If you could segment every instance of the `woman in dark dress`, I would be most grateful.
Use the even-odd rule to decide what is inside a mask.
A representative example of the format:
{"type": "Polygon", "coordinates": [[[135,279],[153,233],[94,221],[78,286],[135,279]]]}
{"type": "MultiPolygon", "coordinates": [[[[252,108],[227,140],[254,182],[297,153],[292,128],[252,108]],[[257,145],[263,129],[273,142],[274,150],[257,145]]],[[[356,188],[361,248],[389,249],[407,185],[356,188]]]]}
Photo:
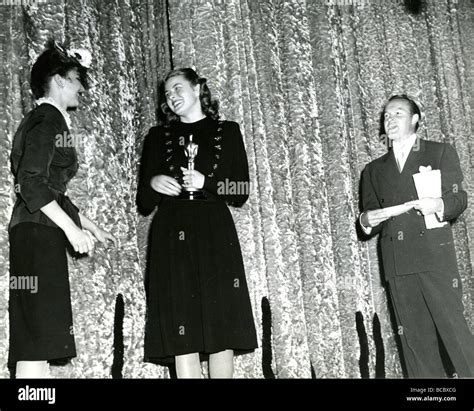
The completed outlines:
{"type": "Polygon", "coordinates": [[[88,253],[93,249],[95,239],[103,243],[116,239],[82,215],[77,208],[65,194],[67,185],[78,169],[76,150],[70,142],[68,109],[76,108],[79,104],[79,96],[87,87],[87,71],[90,61],[90,55],[85,49],[68,50],[58,43],[51,41],[32,67],[31,85],[37,106],[25,116],[14,137],[11,155],[11,170],[15,178],[15,191],[17,195],[9,227],[10,255],[10,287],[9,310],[10,339],[9,366],[16,369],[16,378],[42,378],[50,376],[48,360],[66,359],[76,356],[73,328],[66,248],[70,244],[76,253],[88,253]]]}
{"type": "Polygon", "coordinates": [[[201,376],[200,359],[209,358],[209,373],[211,378],[232,378],[234,355],[250,352],[258,346],[239,242],[232,217],[226,203],[238,207],[244,204],[249,194],[249,174],[246,154],[238,123],[218,120],[217,103],[212,98],[205,79],[198,76],[194,70],[186,68],[169,72],[163,82],[162,92],[166,101],[161,107],[166,119],[164,126],[150,128],[144,144],[138,193],[138,207],[146,215],[159,206],[151,224],[148,270],[146,283],[147,299],[147,315],[145,345],[145,361],[165,364],[175,361],[177,376],[181,378],[197,378],[201,376]],[[188,171],[188,159],[185,150],[191,136],[197,147],[194,170],[188,171]],[[202,190],[203,199],[188,200],[184,194],[189,190],[202,190]]]}

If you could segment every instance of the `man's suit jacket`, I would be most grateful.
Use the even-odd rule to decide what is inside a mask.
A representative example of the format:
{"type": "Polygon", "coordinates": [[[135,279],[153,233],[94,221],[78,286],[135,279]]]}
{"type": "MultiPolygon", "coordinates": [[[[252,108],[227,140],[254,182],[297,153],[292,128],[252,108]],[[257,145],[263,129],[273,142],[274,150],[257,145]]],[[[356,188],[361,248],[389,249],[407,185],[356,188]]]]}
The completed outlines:
{"type": "MultiPolygon", "coordinates": [[[[412,175],[419,172],[419,166],[431,166],[433,170],[437,169],[441,170],[442,186],[442,197],[444,204],[443,221],[455,220],[467,207],[467,195],[461,185],[463,177],[458,156],[454,148],[448,144],[417,139],[407,159],[402,173],[399,172],[392,149],[386,154],[368,164],[362,172],[361,187],[362,212],[401,204],[418,198],[412,175]]],[[[391,218],[373,228],[370,235],[380,234],[383,265],[386,281],[398,275],[404,275],[432,271],[441,271],[458,272],[452,232],[450,223],[440,228],[427,230],[421,213],[413,209],[408,212],[396,217],[391,218]]]]}

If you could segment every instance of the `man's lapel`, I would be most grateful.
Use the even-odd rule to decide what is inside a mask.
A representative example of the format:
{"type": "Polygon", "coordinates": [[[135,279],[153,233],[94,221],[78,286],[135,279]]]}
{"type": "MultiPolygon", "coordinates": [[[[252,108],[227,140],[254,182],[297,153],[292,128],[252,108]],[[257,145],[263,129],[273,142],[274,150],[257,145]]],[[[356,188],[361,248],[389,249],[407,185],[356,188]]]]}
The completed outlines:
{"type": "Polygon", "coordinates": [[[384,179],[386,183],[393,187],[394,190],[398,189],[398,183],[400,175],[394,154],[393,147],[389,152],[384,161],[382,174],[384,179]]]}
{"type": "Polygon", "coordinates": [[[406,160],[405,165],[401,174],[406,174],[410,176],[419,172],[419,166],[423,164],[421,164],[425,149],[425,144],[424,140],[422,140],[418,136],[406,160]]]}

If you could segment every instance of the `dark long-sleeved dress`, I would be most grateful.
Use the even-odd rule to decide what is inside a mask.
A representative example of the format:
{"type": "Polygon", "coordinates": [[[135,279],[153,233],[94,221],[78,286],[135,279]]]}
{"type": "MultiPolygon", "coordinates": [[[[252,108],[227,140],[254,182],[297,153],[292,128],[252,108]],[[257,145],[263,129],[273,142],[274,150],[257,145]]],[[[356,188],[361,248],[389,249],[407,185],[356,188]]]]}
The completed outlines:
{"type": "Polygon", "coordinates": [[[10,255],[10,287],[9,310],[10,337],[9,366],[13,367],[17,361],[35,361],[71,358],[76,355],[73,328],[66,249],[68,242],[64,232],[39,209],[55,200],[79,227],[80,220],[77,208],[65,194],[67,185],[78,169],[77,155],[74,147],[68,147],[67,140],[69,132],[65,119],[57,108],[49,104],[42,104],[27,114],[21,123],[15,135],[11,155],[11,171],[15,178],[15,189],[17,196],[9,227],[10,255]]]}
{"type": "Polygon", "coordinates": [[[151,128],[144,142],[137,202],[142,213],[149,214],[158,206],[158,210],[153,219],[150,235],[148,269],[146,281],[147,303],[147,314],[145,344],[145,361],[161,363],[172,362],[176,355],[198,352],[204,355],[232,348],[236,354],[247,352],[257,347],[256,335],[239,242],[232,217],[226,203],[235,206],[242,206],[249,196],[249,180],[247,158],[238,123],[226,121],[216,121],[207,117],[194,123],[175,123],[169,126],[151,128]],[[183,151],[191,133],[199,147],[195,163],[195,169],[205,175],[204,193],[206,200],[184,200],[160,194],[151,188],[150,181],[153,176],[163,174],[171,176],[182,182],[182,173],[180,167],[187,167],[187,159],[183,151]]]}

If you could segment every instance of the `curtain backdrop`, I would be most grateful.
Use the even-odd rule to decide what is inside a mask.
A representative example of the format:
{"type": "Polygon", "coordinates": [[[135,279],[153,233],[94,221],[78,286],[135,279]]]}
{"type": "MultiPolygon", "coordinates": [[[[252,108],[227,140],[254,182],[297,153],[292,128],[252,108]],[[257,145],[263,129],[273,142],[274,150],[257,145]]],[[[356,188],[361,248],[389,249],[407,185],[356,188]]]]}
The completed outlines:
{"type": "MultiPolygon", "coordinates": [[[[144,135],[156,122],[157,82],[169,68],[195,65],[220,101],[223,118],[239,121],[245,140],[251,175],[252,195],[243,209],[232,210],[241,243],[260,345],[253,354],[236,358],[236,377],[278,377],[356,378],[382,376],[402,378],[394,328],[379,270],[377,240],[361,241],[356,228],[360,172],[366,164],[386,151],[378,135],[379,117],[384,100],[393,93],[408,92],[422,101],[427,118],[418,134],[429,140],[450,142],[457,148],[471,205],[474,200],[472,124],[474,101],[474,4],[466,0],[427,1],[420,15],[408,14],[402,1],[253,0],[159,0],[55,1],[27,6],[0,6],[0,51],[3,62],[0,72],[0,227],[0,377],[9,377],[6,363],[8,348],[8,237],[6,229],[14,201],[9,156],[13,135],[23,115],[33,107],[29,84],[29,70],[50,35],[90,48],[94,57],[92,73],[95,85],[73,117],[73,133],[79,145],[80,168],[67,193],[87,216],[120,237],[120,248],[108,250],[98,246],[92,257],[77,260],[69,259],[77,356],[69,365],[52,368],[55,376],[108,378],[120,355],[117,328],[123,327],[123,377],[169,377],[168,368],[142,363],[145,304],[143,280],[149,219],[138,215],[135,205],[138,160],[144,135]],[[123,323],[115,321],[116,350],[114,355],[114,324],[116,296],[123,295],[124,309],[123,323]]],[[[474,250],[474,214],[469,207],[454,226],[456,248],[464,289],[465,314],[471,327],[474,323],[474,280],[472,270],[474,250]]]]}

